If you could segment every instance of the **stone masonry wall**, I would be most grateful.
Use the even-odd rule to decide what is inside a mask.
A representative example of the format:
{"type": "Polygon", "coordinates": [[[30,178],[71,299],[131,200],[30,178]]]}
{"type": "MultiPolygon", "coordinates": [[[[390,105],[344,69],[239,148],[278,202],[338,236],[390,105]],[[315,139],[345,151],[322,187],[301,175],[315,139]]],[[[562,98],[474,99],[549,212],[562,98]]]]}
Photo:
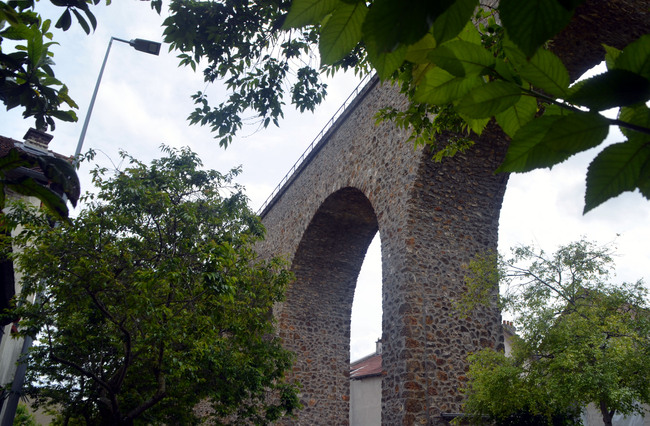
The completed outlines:
{"type": "MultiPolygon", "coordinates": [[[[286,346],[297,353],[293,376],[303,384],[301,399],[306,408],[289,424],[316,425],[347,425],[349,405],[349,341],[350,313],[356,280],[367,247],[376,231],[380,231],[382,251],[383,341],[382,425],[445,424],[442,414],[461,411],[462,399],[457,389],[465,382],[466,354],[481,348],[502,346],[499,312],[492,306],[465,320],[454,315],[453,303],[462,291],[463,267],[475,253],[496,248],[499,212],[508,177],[492,173],[503,157],[507,142],[499,131],[487,128],[476,145],[465,154],[437,163],[430,161],[430,154],[406,142],[408,135],[389,124],[375,126],[374,113],[385,105],[404,106],[404,101],[393,87],[371,84],[329,132],[305,164],[262,215],[268,237],[258,248],[263,256],[286,255],[296,276],[284,303],[275,310],[286,346]]],[[[602,43],[620,48],[650,30],[650,11],[645,0],[586,0],[579,8],[572,22],[550,46],[563,60],[574,78],[603,59],[602,43]]]]}
{"type": "Polygon", "coordinates": [[[286,302],[276,310],[285,344],[298,354],[293,376],[303,384],[302,401],[305,407],[295,424],[345,424],[348,418],[349,385],[348,381],[350,313],[356,279],[368,245],[378,229],[381,237],[383,273],[383,329],[384,349],[383,424],[425,423],[439,417],[439,413],[460,410],[458,387],[463,379],[467,352],[485,346],[495,347],[501,342],[499,313],[494,309],[470,320],[455,320],[450,306],[461,291],[462,279],[461,264],[467,262],[474,253],[496,247],[499,209],[507,178],[491,174],[503,154],[502,149],[476,148],[473,153],[439,164],[429,161],[430,154],[405,142],[408,135],[389,124],[375,126],[373,117],[378,108],[388,104],[401,105],[404,101],[393,87],[374,84],[362,95],[362,100],[329,135],[327,142],[263,217],[268,237],[259,250],[268,255],[281,253],[287,255],[297,279],[288,292],[286,302]]]}

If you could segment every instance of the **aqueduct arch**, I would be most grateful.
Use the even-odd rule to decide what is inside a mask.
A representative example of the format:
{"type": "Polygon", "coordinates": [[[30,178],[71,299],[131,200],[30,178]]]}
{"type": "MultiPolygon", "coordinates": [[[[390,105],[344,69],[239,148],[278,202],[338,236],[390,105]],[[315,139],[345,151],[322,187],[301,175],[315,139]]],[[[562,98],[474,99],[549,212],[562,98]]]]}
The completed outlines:
{"type": "Polygon", "coordinates": [[[260,250],[266,253],[287,253],[297,280],[288,292],[286,301],[277,311],[282,335],[288,347],[297,353],[295,377],[303,383],[301,424],[344,424],[348,417],[349,330],[351,305],[357,277],[366,249],[378,229],[381,235],[383,274],[383,339],[385,376],[383,382],[384,422],[388,424],[410,423],[459,410],[461,401],[457,388],[465,372],[465,357],[469,351],[500,344],[500,314],[495,310],[478,313],[475,318],[463,320],[450,316],[452,299],[458,296],[462,281],[461,265],[478,252],[497,246],[498,216],[507,176],[492,173],[502,157],[505,144],[493,144],[487,135],[472,152],[441,163],[431,163],[429,154],[406,143],[406,134],[390,125],[375,126],[373,116],[379,106],[402,101],[396,89],[373,82],[358,96],[355,104],[329,133],[276,200],[263,214],[268,236],[260,250]]]}
{"type": "MultiPolygon", "coordinates": [[[[488,128],[470,151],[439,163],[432,162],[428,153],[405,142],[408,135],[389,124],[375,126],[374,114],[380,107],[405,103],[394,88],[370,83],[311,153],[262,213],[268,236],[258,249],[263,256],[286,255],[297,278],[287,294],[286,302],[276,310],[285,344],[298,355],[294,375],[304,385],[301,398],[305,408],[294,423],[309,425],[347,424],[348,418],[349,318],[355,282],[367,246],[378,229],[382,246],[383,345],[382,424],[445,424],[444,414],[461,411],[462,400],[457,388],[465,380],[466,354],[486,346],[496,347],[501,344],[500,316],[496,308],[486,309],[465,320],[453,315],[452,304],[462,290],[463,265],[476,253],[496,248],[499,214],[508,176],[492,174],[503,158],[507,142],[498,131],[488,128]]],[[[602,43],[621,48],[650,29],[650,13],[645,0],[587,0],[579,9],[570,27],[560,35],[553,45],[574,78],[603,59],[602,43]]]]}

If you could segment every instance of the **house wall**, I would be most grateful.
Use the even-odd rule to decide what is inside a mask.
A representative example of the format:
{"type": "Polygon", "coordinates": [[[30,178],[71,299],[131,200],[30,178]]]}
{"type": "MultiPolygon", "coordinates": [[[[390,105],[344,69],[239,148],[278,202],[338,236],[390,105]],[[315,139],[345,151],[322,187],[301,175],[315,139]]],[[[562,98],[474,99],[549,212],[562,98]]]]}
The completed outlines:
{"type": "MultiPolygon", "coordinates": [[[[620,414],[615,414],[612,422],[613,426],[650,426],[650,407],[644,405],[644,411],[645,417],[639,414],[626,417],[620,414]]],[[[589,404],[586,411],[583,415],[582,421],[584,426],[605,426],[599,409],[593,404],[589,404]]]]}
{"type": "Polygon", "coordinates": [[[381,376],[367,377],[360,380],[350,380],[350,397],[351,401],[350,408],[350,426],[374,426],[381,425],[381,403],[382,393],[381,384],[382,380],[381,376]]]}
{"type": "MultiPolygon", "coordinates": [[[[23,348],[24,339],[12,337],[11,332],[13,324],[10,323],[3,328],[3,334],[0,343],[0,386],[10,388],[13,381],[17,368],[17,363],[23,348]]],[[[10,205],[10,200],[20,198],[25,202],[34,206],[39,206],[41,201],[36,198],[23,196],[12,192],[7,192],[7,198],[10,205]]],[[[21,290],[21,275],[19,271],[14,271],[15,291],[17,295],[21,290]]],[[[4,419],[6,414],[6,399],[0,400],[0,419],[4,419]]],[[[15,235],[22,230],[18,228],[11,232],[15,235]]],[[[14,246],[14,250],[18,249],[14,246]]]]}
{"type": "Polygon", "coordinates": [[[17,360],[22,348],[23,339],[16,339],[11,337],[11,329],[13,324],[9,324],[2,329],[4,333],[0,345],[0,359],[3,360],[0,364],[0,385],[4,386],[12,381],[16,369],[15,360],[17,360]],[[11,360],[11,362],[5,362],[5,360],[11,360]]]}

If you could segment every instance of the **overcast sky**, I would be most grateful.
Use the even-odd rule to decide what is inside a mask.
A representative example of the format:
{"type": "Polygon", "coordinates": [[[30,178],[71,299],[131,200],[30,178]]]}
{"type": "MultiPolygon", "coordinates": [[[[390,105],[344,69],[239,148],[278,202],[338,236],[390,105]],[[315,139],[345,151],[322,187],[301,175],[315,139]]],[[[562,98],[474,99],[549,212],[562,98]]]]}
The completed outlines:
{"type": "MultiPolygon", "coordinates": [[[[158,57],[135,51],[126,44],[114,42],[110,54],[82,152],[91,147],[99,152],[95,162],[107,167],[119,166],[118,150],[125,150],[138,159],[147,161],[160,156],[159,145],[164,144],[176,147],[188,146],[200,155],[206,167],[224,172],[233,167],[243,165],[243,173],[238,181],[245,186],[253,208],[260,206],[357,84],[357,79],[352,76],[341,76],[329,81],[330,87],[326,102],[313,113],[300,114],[288,108],[279,128],[260,130],[253,126],[245,127],[236,141],[226,150],[219,147],[207,128],[190,126],[186,119],[193,107],[190,95],[201,89],[215,105],[222,100],[225,92],[216,84],[206,88],[201,72],[195,73],[189,68],[178,68],[175,54],[169,54],[165,45],[158,57]]],[[[613,242],[618,248],[617,281],[631,281],[641,278],[650,283],[648,244],[650,240],[650,203],[637,193],[629,193],[612,200],[583,217],[584,176],[593,152],[586,152],[552,169],[511,176],[501,214],[499,238],[499,250],[504,252],[517,243],[534,244],[552,252],[557,246],[585,237],[603,244],[613,242]]],[[[111,36],[126,39],[141,38],[160,41],[162,18],[151,10],[148,2],[130,0],[94,8],[99,26],[93,35],[86,36],[77,24],[67,32],[55,31],[55,39],[61,46],[53,46],[56,76],[69,86],[71,96],[79,105],[79,123],[58,123],[50,147],[59,153],[73,155],[97,77],[111,36]]],[[[354,305],[351,358],[356,359],[374,351],[374,343],[381,334],[381,269],[379,244],[375,240],[368,251],[358,284],[355,299],[364,301],[354,305]]],[[[0,113],[0,134],[20,140],[34,121],[23,119],[17,109],[0,113]]],[[[84,190],[90,187],[87,164],[79,171],[84,190]]],[[[619,132],[612,128],[608,141],[614,142],[623,140],[619,132]]],[[[39,10],[51,10],[47,2],[38,2],[39,10]]]]}

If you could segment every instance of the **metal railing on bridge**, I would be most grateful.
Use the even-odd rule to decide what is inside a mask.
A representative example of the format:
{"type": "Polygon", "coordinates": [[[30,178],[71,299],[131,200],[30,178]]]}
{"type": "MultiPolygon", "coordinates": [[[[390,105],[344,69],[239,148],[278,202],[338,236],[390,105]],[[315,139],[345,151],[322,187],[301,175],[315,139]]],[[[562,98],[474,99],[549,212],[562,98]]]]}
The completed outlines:
{"type": "Polygon", "coordinates": [[[271,204],[274,199],[285,185],[299,168],[307,157],[318,144],[333,125],[342,115],[347,108],[353,101],[361,91],[372,79],[373,75],[366,74],[348,97],[311,142],[307,148],[281,180],[279,184],[275,188],[270,195],[264,202],[258,211],[258,215],[262,215],[267,207],[271,204]]]}

